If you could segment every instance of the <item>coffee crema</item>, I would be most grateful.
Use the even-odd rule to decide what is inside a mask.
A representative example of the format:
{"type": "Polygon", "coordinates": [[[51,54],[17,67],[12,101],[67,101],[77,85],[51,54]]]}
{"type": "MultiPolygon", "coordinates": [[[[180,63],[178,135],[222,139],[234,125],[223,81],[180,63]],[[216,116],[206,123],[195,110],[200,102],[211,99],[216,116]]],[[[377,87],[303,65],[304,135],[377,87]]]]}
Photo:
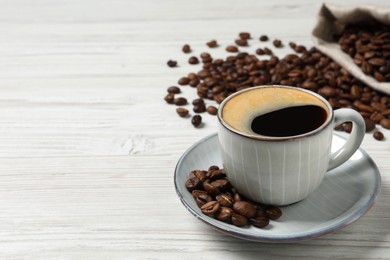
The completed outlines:
{"type": "Polygon", "coordinates": [[[299,135],[309,132],[318,128],[325,122],[330,112],[325,103],[317,97],[305,91],[293,88],[271,86],[269,87],[257,88],[241,92],[227,101],[222,109],[222,119],[233,128],[245,134],[275,137],[283,137],[299,135]]]}

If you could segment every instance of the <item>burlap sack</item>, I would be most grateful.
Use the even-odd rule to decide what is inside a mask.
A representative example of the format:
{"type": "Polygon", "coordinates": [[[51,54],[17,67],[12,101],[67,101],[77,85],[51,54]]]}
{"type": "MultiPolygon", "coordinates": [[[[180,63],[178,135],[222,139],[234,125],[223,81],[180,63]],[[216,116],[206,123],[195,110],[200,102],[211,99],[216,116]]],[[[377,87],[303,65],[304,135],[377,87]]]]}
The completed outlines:
{"type": "Polygon", "coordinates": [[[346,69],[353,75],[374,89],[390,95],[390,83],[379,82],[374,78],[363,73],[359,67],[355,65],[351,57],[342,51],[338,43],[333,40],[333,35],[340,32],[347,23],[356,23],[375,19],[385,24],[390,25],[390,7],[366,5],[356,6],[342,6],[330,4],[323,4],[318,15],[318,21],[312,33],[312,37],[315,47],[330,57],[346,69]]]}

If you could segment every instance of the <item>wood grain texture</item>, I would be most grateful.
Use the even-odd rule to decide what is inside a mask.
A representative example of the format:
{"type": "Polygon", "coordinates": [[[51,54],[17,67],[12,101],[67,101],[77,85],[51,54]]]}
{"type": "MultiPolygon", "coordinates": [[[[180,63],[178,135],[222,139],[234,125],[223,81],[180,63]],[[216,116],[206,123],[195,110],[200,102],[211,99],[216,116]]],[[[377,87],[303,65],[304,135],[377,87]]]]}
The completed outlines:
{"type": "MultiPolygon", "coordinates": [[[[375,141],[370,133],[366,135],[362,146],[376,162],[382,175],[382,189],[376,205],[362,219],[335,233],[314,240],[287,245],[254,243],[229,237],[211,229],[189,214],[176,196],[173,181],[173,171],[179,157],[192,144],[203,137],[216,131],[216,117],[204,116],[204,128],[194,129],[189,120],[177,117],[173,106],[166,105],[163,99],[167,87],[175,84],[179,77],[200,69],[200,65],[187,65],[188,56],[181,52],[182,43],[191,43],[194,55],[208,50],[204,43],[215,38],[222,47],[212,51],[216,57],[226,57],[223,46],[233,42],[239,31],[248,31],[257,36],[268,33],[269,37],[311,45],[310,35],[321,2],[307,0],[283,1],[206,1],[156,1],[150,0],[136,1],[116,0],[112,1],[17,0],[13,1],[0,1],[0,246],[0,259],[246,259],[390,259],[390,131],[381,128],[387,139],[382,142],[375,141]],[[177,59],[180,65],[177,69],[169,69],[165,64],[168,59],[177,59]]],[[[195,98],[195,90],[185,86],[183,96],[195,98]]],[[[257,42],[246,49],[253,51],[263,43],[257,42]]],[[[357,4],[365,1],[344,1],[343,4],[357,4]]],[[[289,48],[283,48],[277,54],[289,53],[289,48]]],[[[387,1],[378,1],[373,4],[388,5],[387,1]]]]}

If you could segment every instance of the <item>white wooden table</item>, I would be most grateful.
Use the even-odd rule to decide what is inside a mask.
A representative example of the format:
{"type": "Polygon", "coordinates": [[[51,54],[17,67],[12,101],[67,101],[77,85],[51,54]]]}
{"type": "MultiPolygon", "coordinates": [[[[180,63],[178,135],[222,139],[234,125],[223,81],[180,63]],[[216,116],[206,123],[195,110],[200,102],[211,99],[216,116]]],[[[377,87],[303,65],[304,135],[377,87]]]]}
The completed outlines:
{"type": "MultiPolygon", "coordinates": [[[[293,244],[263,244],[236,239],[215,231],[192,216],[182,205],[175,192],[173,180],[174,168],[178,159],[189,146],[206,135],[216,132],[216,117],[204,116],[205,126],[199,130],[192,127],[189,119],[178,118],[173,106],[167,105],[163,99],[167,87],[175,84],[178,78],[201,67],[185,64],[188,57],[180,51],[184,43],[190,43],[196,55],[207,49],[205,42],[215,38],[223,47],[232,42],[240,31],[249,31],[255,36],[266,34],[271,37],[312,46],[310,36],[321,2],[308,0],[282,1],[208,1],[97,0],[79,1],[21,0],[9,1],[1,0],[0,5],[0,259],[201,259],[290,258],[303,259],[338,258],[369,259],[390,258],[390,131],[382,129],[387,139],[380,143],[367,133],[362,146],[375,161],[382,175],[382,189],[376,204],[362,219],[343,229],[317,239],[293,244]],[[173,70],[166,66],[167,59],[176,59],[182,66],[173,70]]],[[[185,97],[195,98],[195,90],[183,87],[185,97]]],[[[226,55],[222,47],[212,52],[217,56],[226,55]]],[[[344,1],[343,4],[364,3],[364,1],[344,1]]],[[[384,5],[390,3],[384,0],[371,2],[384,5]]],[[[278,53],[290,52],[288,47],[278,53]]]]}

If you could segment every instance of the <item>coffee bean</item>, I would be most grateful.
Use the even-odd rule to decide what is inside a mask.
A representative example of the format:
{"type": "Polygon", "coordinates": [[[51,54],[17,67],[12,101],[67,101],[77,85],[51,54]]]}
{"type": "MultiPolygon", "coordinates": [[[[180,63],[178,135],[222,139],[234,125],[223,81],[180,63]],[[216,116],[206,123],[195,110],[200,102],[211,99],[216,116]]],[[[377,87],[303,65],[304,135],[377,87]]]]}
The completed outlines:
{"type": "Polygon", "coordinates": [[[190,81],[191,80],[187,77],[183,77],[179,79],[178,82],[179,85],[188,85],[190,81]]]}
{"type": "Polygon", "coordinates": [[[189,178],[186,182],[185,184],[186,188],[189,192],[193,192],[191,191],[196,190],[200,188],[202,183],[201,182],[198,178],[194,177],[193,178],[189,178]]]}
{"type": "Polygon", "coordinates": [[[217,47],[218,44],[216,40],[212,40],[206,43],[208,47],[213,48],[217,47]]]}
{"type": "Polygon", "coordinates": [[[198,207],[202,207],[205,204],[211,201],[213,201],[213,199],[207,192],[203,191],[205,193],[201,193],[199,192],[203,190],[195,190],[191,192],[198,191],[199,191],[197,194],[193,194],[194,199],[198,207]]]}
{"type": "Polygon", "coordinates": [[[191,122],[193,126],[198,127],[201,125],[202,121],[202,117],[199,115],[194,115],[192,118],[191,122]]]}
{"type": "Polygon", "coordinates": [[[259,55],[264,55],[265,53],[265,51],[263,49],[259,48],[257,49],[256,50],[256,54],[259,55]]]}
{"type": "Polygon", "coordinates": [[[190,178],[193,177],[199,178],[198,179],[202,182],[203,182],[207,179],[207,175],[208,171],[198,170],[194,170],[190,172],[190,178]]]}
{"type": "Polygon", "coordinates": [[[226,51],[229,52],[238,52],[238,48],[237,47],[233,45],[230,45],[226,47],[226,51]]]}
{"type": "Polygon", "coordinates": [[[232,207],[234,201],[233,197],[229,194],[225,193],[221,194],[220,194],[216,196],[216,200],[220,203],[221,206],[228,207],[232,207]]]}
{"type": "Polygon", "coordinates": [[[390,129],[390,119],[386,118],[385,118],[381,120],[380,123],[380,124],[383,128],[390,129]]]}
{"type": "Polygon", "coordinates": [[[174,103],[174,99],[175,97],[173,93],[168,93],[164,98],[164,99],[168,104],[172,104],[174,103]]]}
{"type": "Polygon", "coordinates": [[[180,98],[175,98],[173,102],[174,102],[175,105],[179,106],[186,105],[187,103],[187,99],[183,97],[178,97],[180,98]]]}
{"type": "Polygon", "coordinates": [[[251,224],[257,227],[261,228],[266,227],[269,223],[269,219],[265,216],[257,216],[250,218],[249,221],[251,224]]]}
{"type": "Polygon", "coordinates": [[[379,131],[375,131],[373,134],[373,136],[376,140],[380,141],[384,139],[384,137],[383,133],[379,131]]]}
{"type": "Polygon", "coordinates": [[[281,212],[280,208],[273,206],[268,206],[265,210],[266,217],[267,215],[269,219],[275,220],[281,217],[282,213],[282,210],[281,212]]]}
{"type": "Polygon", "coordinates": [[[369,132],[375,129],[375,122],[370,119],[366,118],[364,118],[365,123],[366,127],[366,132],[369,132]]]}
{"type": "Polygon", "coordinates": [[[260,41],[265,42],[263,41],[268,41],[269,39],[267,35],[261,35],[259,39],[260,41]]]}
{"type": "Polygon", "coordinates": [[[219,167],[217,165],[213,165],[209,167],[208,169],[209,173],[211,171],[219,170],[219,167]]]}
{"type": "Polygon", "coordinates": [[[200,98],[196,98],[198,99],[194,99],[192,102],[192,103],[194,106],[198,105],[205,104],[204,101],[204,99],[200,98]]]}
{"type": "Polygon", "coordinates": [[[248,43],[246,39],[236,39],[235,42],[238,46],[248,46],[248,43]]]}
{"type": "Polygon", "coordinates": [[[199,105],[195,105],[193,108],[193,111],[196,113],[202,113],[206,111],[206,107],[205,104],[197,104],[199,105]]]}
{"type": "Polygon", "coordinates": [[[246,40],[251,38],[251,36],[249,32],[241,32],[240,31],[239,36],[241,39],[245,39],[246,40]]]}
{"type": "Polygon", "coordinates": [[[208,173],[208,178],[212,181],[224,178],[226,177],[226,175],[223,169],[219,169],[217,170],[209,170],[208,173]]]}
{"type": "Polygon", "coordinates": [[[167,63],[168,66],[171,67],[176,67],[177,65],[177,61],[171,60],[170,59],[167,63]]]}
{"type": "Polygon", "coordinates": [[[191,52],[191,48],[190,45],[186,44],[184,46],[183,44],[182,51],[185,53],[190,53],[191,52]]]}
{"type": "Polygon", "coordinates": [[[233,213],[231,217],[231,220],[234,225],[240,227],[246,226],[248,223],[248,219],[245,217],[241,215],[234,212],[233,213]]]}
{"type": "Polygon", "coordinates": [[[213,197],[215,197],[220,194],[221,194],[221,190],[216,186],[212,185],[209,180],[207,180],[203,182],[203,189],[209,194],[213,197]]]}
{"type": "Polygon", "coordinates": [[[191,58],[190,56],[188,63],[189,61],[189,64],[195,65],[193,64],[198,64],[199,62],[198,58],[194,56],[192,56],[191,58]]]}
{"type": "Polygon", "coordinates": [[[235,212],[248,218],[254,217],[256,214],[256,210],[254,204],[251,203],[246,201],[236,201],[233,205],[233,209],[235,212]]]}
{"type": "Polygon", "coordinates": [[[218,202],[216,201],[210,201],[203,205],[201,208],[202,213],[208,215],[212,215],[216,213],[219,210],[220,206],[218,202]]]}
{"type": "Polygon", "coordinates": [[[263,49],[264,53],[264,54],[268,55],[272,55],[273,54],[272,50],[266,47],[263,49]]]}
{"type": "Polygon", "coordinates": [[[221,205],[221,206],[217,212],[216,211],[215,218],[221,221],[228,222],[230,221],[233,214],[233,210],[231,208],[227,207],[225,207],[221,205]]]}
{"type": "Polygon", "coordinates": [[[181,117],[186,117],[189,113],[189,111],[187,109],[183,108],[179,107],[181,108],[177,108],[176,110],[177,114],[181,117]]]}
{"type": "Polygon", "coordinates": [[[289,42],[290,49],[291,48],[294,50],[297,46],[298,45],[294,42],[289,42]]]}
{"type": "Polygon", "coordinates": [[[279,39],[275,39],[273,42],[273,45],[277,48],[281,48],[282,47],[282,43],[279,39]]]}
{"type": "Polygon", "coordinates": [[[168,93],[175,94],[181,93],[181,92],[180,88],[175,86],[172,86],[168,88],[167,91],[168,93]]]}
{"type": "Polygon", "coordinates": [[[218,109],[214,106],[208,106],[206,109],[209,114],[212,115],[217,115],[218,111],[218,109]]]}

